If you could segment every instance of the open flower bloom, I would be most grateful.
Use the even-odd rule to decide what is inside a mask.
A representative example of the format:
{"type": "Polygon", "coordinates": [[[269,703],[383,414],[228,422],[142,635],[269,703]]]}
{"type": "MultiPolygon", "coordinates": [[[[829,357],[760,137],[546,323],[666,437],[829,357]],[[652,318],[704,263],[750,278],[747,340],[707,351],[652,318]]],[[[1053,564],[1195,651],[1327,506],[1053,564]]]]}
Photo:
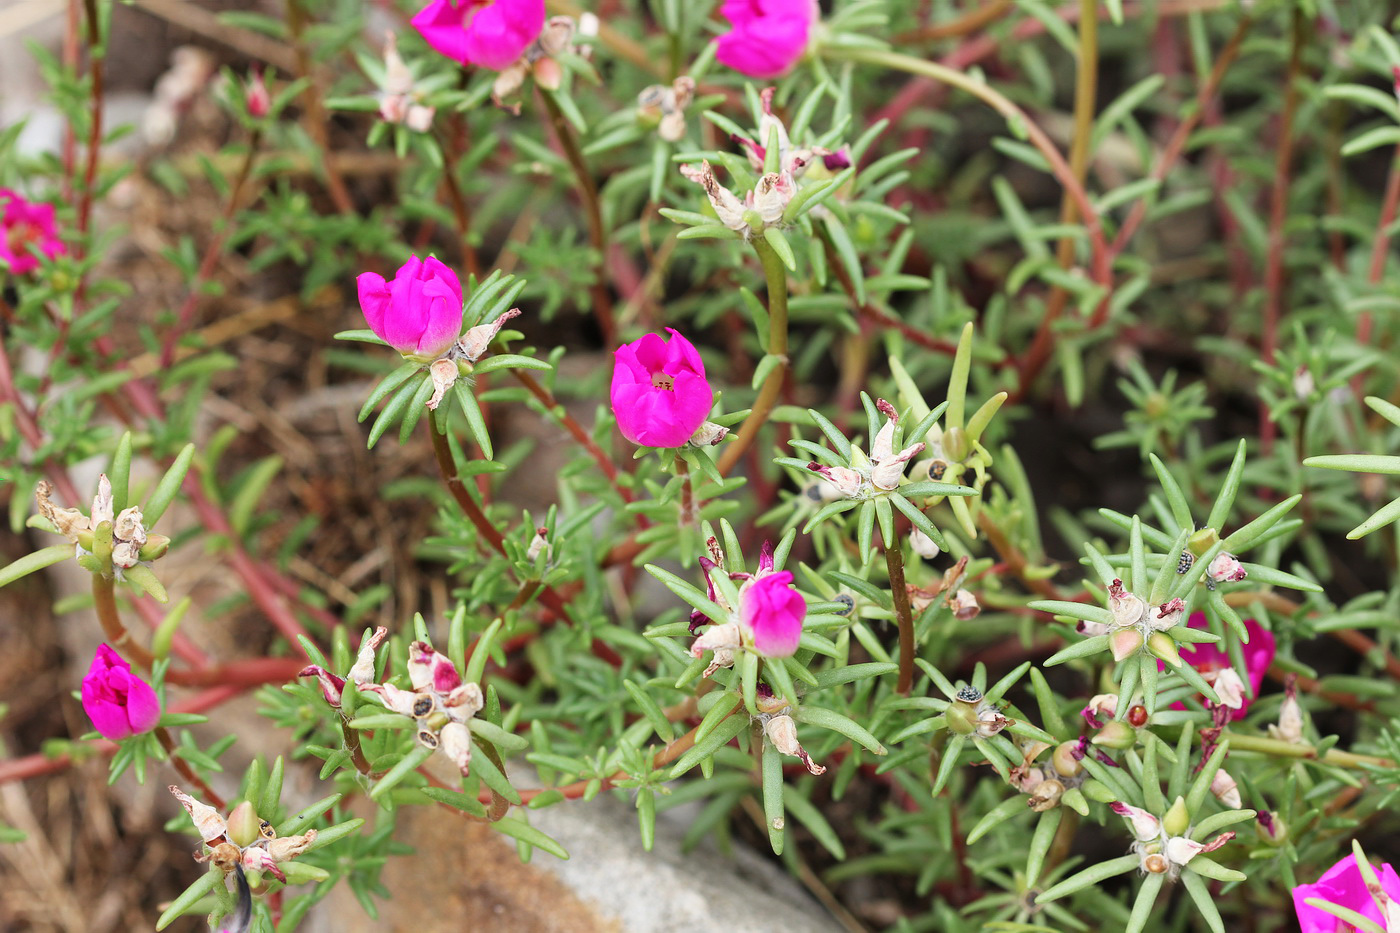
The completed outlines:
{"type": "Polygon", "coordinates": [[[669,341],[656,334],[649,334],[616,350],[610,400],[620,431],[629,441],[646,447],[680,448],[702,427],[713,403],[713,392],[706,378],[704,364],[694,346],[674,329],[668,328],[669,341]]]}
{"type": "Polygon", "coordinates": [[[108,645],[102,644],[98,648],[91,666],[82,683],[81,693],[83,708],[100,734],[114,742],[155,728],[161,714],[159,701],[152,687],[131,672],[131,666],[108,645]]]}
{"type": "MultiPolygon", "coordinates": [[[[708,597],[728,612],[730,621],[713,625],[691,644],[691,657],[699,658],[708,650],[714,653],[711,663],[703,675],[707,677],[720,667],[732,667],[735,651],[747,646],[765,657],[788,657],[797,650],[806,613],[806,601],[792,585],[793,577],[789,571],[776,571],[770,543],[764,542],[756,573],[729,572],[730,580],[742,581],[738,596],[739,605],[737,613],[713,582],[712,574],[724,572],[724,555],[713,537],[708,541],[711,557],[699,560],[707,579],[708,597]]],[[[691,615],[691,632],[710,620],[697,612],[691,615]]]]}
{"type": "Polygon", "coordinates": [[[462,64],[472,64],[499,71],[514,63],[540,34],[545,22],[545,5],[543,0],[435,0],[412,18],[411,23],[435,51],[462,64]]]}
{"type": "Polygon", "coordinates": [[[1310,898],[1319,898],[1336,905],[1355,911],[1386,929],[1394,930],[1400,928],[1390,923],[1400,918],[1400,878],[1389,863],[1375,870],[1381,889],[1379,898],[1388,905],[1384,912],[1368,888],[1353,853],[1332,866],[1316,883],[1299,885],[1293,889],[1292,896],[1302,933],[1328,933],[1353,929],[1346,922],[1320,908],[1305,903],[1310,898]]]}
{"type": "Polygon", "coordinates": [[[464,683],[452,662],[425,642],[415,641],[409,647],[408,673],[412,690],[404,690],[391,684],[364,684],[364,690],[378,694],[388,710],[416,720],[418,741],[426,748],[442,750],[464,776],[468,775],[471,756],[471,735],[468,722],[482,707],[484,702],[481,688],[476,683],[464,683]]]}
{"type": "Polygon", "coordinates": [[[452,270],[435,258],[420,259],[414,255],[397,272],[391,283],[372,271],[357,276],[358,295],[362,310],[372,331],[404,356],[429,361],[443,357],[456,341],[462,329],[463,296],[459,280],[452,270]]]}
{"type": "MultiPolygon", "coordinates": [[[[1258,696],[1265,675],[1275,656],[1276,642],[1272,632],[1264,629],[1253,619],[1247,619],[1244,624],[1249,640],[1242,648],[1247,669],[1245,673],[1249,683],[1249,693],[1246,697],[1242,690],[1243,678],[1233,666],[1228,654],[1215,643],[1184,643],[1178,648],[1182,661],[1196,669],[1221,697],[1222,704],[1232,709],[1231,719],[1238,720],[1244,717],[1250,702],[1258,696]]],[[[1206,629],[1206,621],[1203,613],[1193,613],[1187,623],[1189,628],[1206,629]]],[[[1186,709],[1182,703],[1173,704],[1173,709],[1186,709]]]]}
{"type": "Polygon", "coordinates": [[[814,0],[725,0],[719,12],[733,24],[731,30],[717,39],[716,57],[718,61],[750,77],[763,79],[776,78],[791,69],[801,57],[807,46],[811,28],[819,13],[814,0]]]}
{"type": "Polygon", "coordinates": [[[31,247],[37,245],[42,254],[51,259],[66,252],[66,246],[57,238],[53,205],[31,203],[11,189],[0,188],[0,271],[7,270],[16,274],[23,274],[38,267],[39,261],[33,254],[31,247]]]}

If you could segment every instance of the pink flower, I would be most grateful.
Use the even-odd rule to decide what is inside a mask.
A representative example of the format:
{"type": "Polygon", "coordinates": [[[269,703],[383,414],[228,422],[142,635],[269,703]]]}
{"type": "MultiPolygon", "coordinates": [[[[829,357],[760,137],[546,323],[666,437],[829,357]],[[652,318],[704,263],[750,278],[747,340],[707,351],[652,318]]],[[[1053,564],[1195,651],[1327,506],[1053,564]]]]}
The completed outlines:
{"type": "Polygon", "coordinates": [[[713,392],[706,378],[703,362],[692,344],[675,330],[668,327],[669,341],[654,333],[616,349],[610,400],[620,430],[627,439],[639,445],[664,448],[680,448],[701,426],[713,403],[713,392]]]}
{"type": "Polygon", "coordinates": [[[131,673],[131,666],[105,643],[98,648],[91,666],[82,683],[81,694],[83,707],[99,733],[111,740],[115,741],[152,730],[161,716],[159,701],[152,687],[131,673]]]}
{"type": "MultiPolygon", "coordinates": [[[[1354,855],[1349,855],[1331,867],[1316,883],[1299,885],[1293,889],[1292,895],[1302,933],[1333,933],[1337,930],[1351,928],[1345,922],[1321,909],[1305,904],[1306,899],[1315,897],[1355,911],[1381,926],[1386,927],[1386,918],[1368,890],[1354,855]]],[[[1394,903],[1400,903],[1400,879],[1390,864],[1384,864],[1376,872],[1384,894],[1394,903]]]]}
{"type": "Polygon", "coordinates": [[[373,332],[401,354],[430,360],[442,357],[459,337],[462,325],[463,296],[458,278],[448,267],[433,257],[422,260],[413,255],[397,272],[391,284],[375,272],[362,273],[357,279],[360,306],[373,332]]]}
{"type": "Polygon", "coordinates": [[[797,649],[806,612],[806,601],[792,586],[793,576],[788,570],[764,575],[753,580],[741,593],[740,621],[752,634],[754,648],[765,657],[784,657],[792,655],[797,649]]]}
{"type": "Polygon", "coordinates": [[[545,6],[542,0],[435,0],[413,17],[411,23],[435,51],[463,64],[473,64],[499,71],[514,63],[539,36],[545,21],[545,6]]]}
{"type": "Polygon", "coordinates": [[[52,258],[66,253],[66,248],[56,235],[53,205],[30,203],[13,190],[0,188],[0,270],[7,269],[16,274],[23,274],[38,267],[40,261],[31,253],[31,245],[37,243],[45,256],[52,258]]]}
{"type": "Polygon", "coordinates": [[[791,69],[806,49],[812,24],[817,15],[816,4],[811,0],[725,0],[720,12],[734,25],[731,30],[717,39],[716,58],[722,63],[753,78],[765,79],[776,78],[791,69]]]}
{"type": "MultiPolygon", "coordinates": [[[[1238,720],[1243,718],[1252,699],[1257,698],[1266,672],[1272,663],[1276,652],[1276,643],[1272,632],[1264,629],[1253,618],[1244,622],[1249,641],[1242,646],[1251,696],[1242,698],[1239,706],[1233,708],[1231,719],[1238,720]]],[[[1212,643],[1185,643],[1178,646],[1181,659],[1201,673],[1205,680],[1215,686],[1218,678],[1225,672],[1226,684],[1230,683],[1230,675],[1238,676],[1227,653],[1212,643]]],[[[1194,629],[1206,629],[1204,613],[1193,613],[1188,622],[1188,627],[1194,629]]],[[[1186,709],[1182,703],[1173,704],[1173,709],[1186,709]]],[[[1164,668],[1159,660],[1159,670],[1164,668]]],[[[1223,693],[1218,685],[1217,692],[1223,693]]]]}

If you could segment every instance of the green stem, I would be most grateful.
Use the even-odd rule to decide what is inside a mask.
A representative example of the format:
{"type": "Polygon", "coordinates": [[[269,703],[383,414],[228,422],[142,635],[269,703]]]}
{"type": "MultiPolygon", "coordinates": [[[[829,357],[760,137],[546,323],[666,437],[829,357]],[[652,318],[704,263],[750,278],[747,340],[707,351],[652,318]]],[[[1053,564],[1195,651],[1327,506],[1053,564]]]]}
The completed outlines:
{"type": "Polygon", "coordinates": [[[1252,751],[1277,757],[1301,758],[1319,760],[1323,763],[1352,768],[1368,765],[1394,768],[1395,763],[1386,758],[1357,754],[1332,748],[1320,757],[1316,748],[1309,744],[1296,744],[1268,737],[1244,735],[1231,732],[1227,736],[1231,751],[1252,751]]]}
{"type": "Polygon", "coordinates": [[[782,260],[764,238],[758,237],[751,242],[762,263],[766,281],[769,324],[768,355],[776,357],[779,362],[769,370],[753,407],[741,426],[734,441],[728,444],[717,464],[720,474],[728,474],[753,441],[758,431],[767,420],[775,405],[789,366],[788,357],[788,283],[786,269],[782,260]]]}
{"type": "Polygon", "coordinates": [[[915,636],[911,603],[905,579],[902,551],[898,542],[885,542],[885,556],[898,625],[899,639],[899,665],[896,691],[901,695],[907,695],[911,691],[914,670],[915,636]]]}

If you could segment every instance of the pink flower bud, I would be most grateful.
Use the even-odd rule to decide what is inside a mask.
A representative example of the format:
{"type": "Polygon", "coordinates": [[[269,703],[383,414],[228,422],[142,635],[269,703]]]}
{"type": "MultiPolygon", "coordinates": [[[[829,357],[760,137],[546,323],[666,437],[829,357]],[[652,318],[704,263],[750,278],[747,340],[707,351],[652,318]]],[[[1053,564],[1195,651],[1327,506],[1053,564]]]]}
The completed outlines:
{"type": "Polygon", "coordinates": [[[461,332],[463,300],[459,280],[452,270],[432,256],[423,261],[414,256],[398,270],[392,282],[373,272],[362,273],[357,279],[360,306],[372,331],[401,354],[429,361],[442,357],[451,347],[461,332]]]}
{"type": "Polygon", "coordinates": [[[255,118],[265,118],[271,109],[271,98],[260,69],[253,72],[253,76],[246,86],[245,91],[245,104],[250,115],[255,118]]]}
{"type": "Polygon", "coordinates": [[[131,666],[105,643],[98,648],[91,666],[82,683],[81,693],[83,707],[99,733],[114,741],[149,731],[155,727],[161,715],[159,701],[151,686],[131,673],[131,666]]]}
{"type": "Polygon", "coordinates": [[[1114,632],[1110,637],[1110,645],[1115,661],[1121,661],[1140,650],[1143,644],[1143,638],[1140,632],[1134,628],[1126,628],[1114,632]]]}
{"type": "Polygon", "coordinates": [[[435,0],[413,17],[411,23],[435,51],[462,64],[473,64],[499,71],[516,61],[539,36],[546,20],[544,0],[435,0]]]}
{"type": "Polygon", "coordinates": [[[810,31],[818,13],[814,0],[725,0],[720,13],[733,24],[733,28],[717,39],[716,58],[722,63],[751,77],[764,79],[777,77],[790,70],[804,52],[808,42],[810,31]]]}
{"type": "Polygon", "coordinates": [[[36,244],[45,257],[52,258],[67,253],[66,246],[57,238],[53,205],[31,203],[11,189],[0,188],[0,270],[22,275],[38,267],[39,261],[30,250],[36,244]]]}
{"type": "Polygon", "coordinates": [[[792,586],[793,575],[786,570],[758,578],[748,585],[741,594],[740,620],[742,625],[752,634],[754,646],[758,652],[766,657],[784,657],[792,655],[797,649],[806,612],[806,601],[792,586]]]}
{"type": "Polygon", "coordinates": [[[636,341],[619,347],[615,353],[615,367],[611,387],[610,400],[621,434],[634,443],[650,447],[675,448],[683,446],[703,423],[713,403],[713,392],[706,378],[703,362],[692,344],[675,330],[668,328],[669,342],[656,334],[648,334],[636,341]]]}

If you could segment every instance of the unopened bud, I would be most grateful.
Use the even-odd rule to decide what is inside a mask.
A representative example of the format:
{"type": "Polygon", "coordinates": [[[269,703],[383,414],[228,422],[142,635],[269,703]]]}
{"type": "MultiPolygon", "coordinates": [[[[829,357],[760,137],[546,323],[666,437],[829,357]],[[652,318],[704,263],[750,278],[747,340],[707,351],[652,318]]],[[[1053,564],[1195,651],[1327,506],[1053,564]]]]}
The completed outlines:
{"type": "Polygon", "coordinates": [[[1211,793],[1225,806],[1232,809],[1238,809],[1242,807],[1242,800],[1236,782],[1224,769],[1218,769],[1210,786],[1211,793]]]}
{"type": "Polygon", "coordinates": [[[1067,777],[1076,777],[1083,771],[1082,759],[1074,754],[1078,744],[1073,741],[1067,741],[1057,746],[1052,754],[1051,765],[1058,774],[1067,777]]]}
{"type": "Polygon", "coordinates": [[[250,802],[244,801],[237,806],[229,815],[227,833],[230,840],[239,847],[247,847],[260,838],[260,827],[261,821],[250,802]]]}
{"type": "Polygon", "coordinates": [[[270,111],[271,102],[269,93],[260,70],[255,70],[252,79],[247,85],[245,91],[245,103],[250,115],[255,118],[262,118],[267,116],[270,111]]]}
{"type": "Polygon", "coordinates": [[[540,87],[551,91],[558,90],[562,84],[563,72],[562,68],[556,59],[545,57],[537,60],[533,66],[533,74],[536,82],[540,87]]]}
{"type": "Polygon", "coordinates": [[[1180,667],[1182,662],[1175,643],[1171,637],[1161,632],[1155,632],[1147,639],[1147,645],[1152,654],[1173,667],[1180,667]]]}
{"type": "Polygon", "coordinates": [[[1139,651],[1144,643],[1141,633],[1134,628],[1116,630],[1110,637],[1110,647],[1115,661],[1121,661],[1139,651]]]}
{"type": "Polygon", "coordinates": [[[1132,747],[1137,741],[1137,734],[1135,729],[1127,723],[1120,720],[1114,720],[1107,723],[1091,740],[1091,744],[1116,749],[1124,749],[1132,747]]]}
{"type": "Polygon", "coordinates": [[[947,707],[944,714],[950,730],[959,735],[969,735],[977,731],[979,725],[975,707],[965,702],[956,701],[947,707]]]}
{"type": "Polygon", "coordinates": [[[927,534],[916,527],[911,530],[910,540],[913,551],[922,558],[930,560],[937,557],[942,551],[927,534]]]}
{"type": "Polygon", "coordinates": [[[151,533],[147,535],[146,543],[139,549],[138,556],[141,561],[154,561],[164,556],[169,550],[171,539],[164,535],[151,533]]]}
{"type": "Polygon", "coordinates": [[[1178,836],[1184,834],[1190,825],[1190,816],[1183,797],[1178,796],[1162,819],[1162,828],[1170,836],[1178,836]]]}

